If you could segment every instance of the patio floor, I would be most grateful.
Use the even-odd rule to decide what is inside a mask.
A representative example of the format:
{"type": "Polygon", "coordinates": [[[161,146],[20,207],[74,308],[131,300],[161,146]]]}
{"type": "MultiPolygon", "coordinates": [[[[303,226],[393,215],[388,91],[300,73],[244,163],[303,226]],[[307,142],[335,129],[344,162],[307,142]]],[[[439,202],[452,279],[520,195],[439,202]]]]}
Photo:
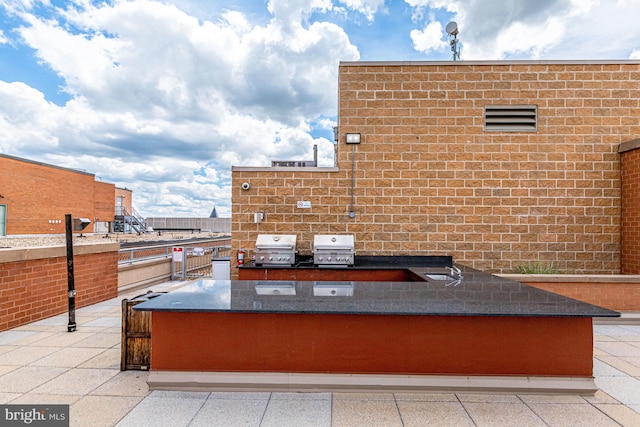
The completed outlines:
{"type": "MultiPolygon", "coordinates": [[[[0,404],[69,404],[71,426],[279,426],[385,426],[624,426],[640,426],[640,322],[596,323],[594,327],[594,375],[599,391],[593,396],[564,395],[432,393],[315,393],[245,392],[241,393],[149,391],[146,382],[148,373],[143,371],[120,371],[121,300],[145,293],[142,289],[105,302],[78,309],[76,313],[77,332],[66,332],[68,318],[66,314],[46,319],[0,333],[0,404]]],[[[157,291],[166,291],[186,284],[182,282],[168,282],[148,288],[157,291]]]]}

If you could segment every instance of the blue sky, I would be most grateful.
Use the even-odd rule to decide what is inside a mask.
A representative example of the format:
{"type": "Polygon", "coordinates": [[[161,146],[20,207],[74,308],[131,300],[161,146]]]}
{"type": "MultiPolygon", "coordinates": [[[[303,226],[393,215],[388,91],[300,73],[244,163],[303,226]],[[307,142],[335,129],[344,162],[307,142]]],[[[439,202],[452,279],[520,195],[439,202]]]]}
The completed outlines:
{"type": "Polygon", "coordinates": [[[225,1],[197,0],[151,1],[31,0],[0,0],[0,153],[92,172],[102,180],[134,190],[134,206],[143,216],[207,216],[215,205],[220,216],[230,216],[230,166],[268,166],[271,160],[312,159],[314,144],[318,145],[320,166],[333,166],[332,126],[336,125],[338,65],[340,61],[451,60],[451,54],[444,28],[452,19],[459,24],[463,60],[540,59],[640,59],[640,31],[635,18],[640,16],[640,0],[242,0],[225,1]]]}

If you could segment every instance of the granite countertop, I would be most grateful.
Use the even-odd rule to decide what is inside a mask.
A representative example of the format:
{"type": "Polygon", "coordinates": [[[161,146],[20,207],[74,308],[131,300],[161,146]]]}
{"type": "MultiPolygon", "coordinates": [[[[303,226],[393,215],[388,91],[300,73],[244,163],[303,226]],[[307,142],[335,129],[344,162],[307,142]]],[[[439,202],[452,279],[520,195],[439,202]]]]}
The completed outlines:
{"type": "MultiPolygon", "coordinates": [[[[344,266],[329,265],[328,268],[367,269],[378,269],[382,270],[415,267],[429,267],[452,266],[453,261],[451,256],[435,256],[431,255],[425,256],[360,256],[356,255],[354,258],[354,265],[344,266]]],[[[243,269],[285,269],[298,268],[307,269],[324,268],[314,265],[313,255],[297,255],[295,265],[268,265],[270,264],[256,265],[251,263],[247,263],[236,268],[243,269]]]]}
{"type": "Polygon", "coordinates": [[[307,281],[222,280],[202,279],[179,289],[135,305],[134,310],[155,311],[203,312],[276,313],[400,315],[497,316],[600,317],[618,317],[620,313],[538,289],[512,280],[485,273],[468,267],[458,266],[463,278],[446,277],[447,267],[407,267],[412,272],[423,278],[427,273],[439,280],[432,280],[409,282],[391,282],[351,281],[339,282],[307,281]]]}

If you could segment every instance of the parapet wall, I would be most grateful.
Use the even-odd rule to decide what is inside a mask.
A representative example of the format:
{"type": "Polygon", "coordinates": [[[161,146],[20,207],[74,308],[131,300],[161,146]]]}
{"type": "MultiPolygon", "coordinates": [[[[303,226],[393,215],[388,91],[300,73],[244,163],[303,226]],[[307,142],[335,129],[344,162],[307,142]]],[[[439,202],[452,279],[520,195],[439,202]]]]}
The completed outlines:
{"type": "MultiPolygon", "coordinates": [[[[54,247],[27,248],[15,249],[0,249],[0,331],[8,329],[66,312],[68,308],[66,246],[54,247]]],[[[76,307],[78,308],[116,297],[118,290],[118,242],[92,245],[78,245],[74,247],[74,280],[76,292],[76,307]]]]}

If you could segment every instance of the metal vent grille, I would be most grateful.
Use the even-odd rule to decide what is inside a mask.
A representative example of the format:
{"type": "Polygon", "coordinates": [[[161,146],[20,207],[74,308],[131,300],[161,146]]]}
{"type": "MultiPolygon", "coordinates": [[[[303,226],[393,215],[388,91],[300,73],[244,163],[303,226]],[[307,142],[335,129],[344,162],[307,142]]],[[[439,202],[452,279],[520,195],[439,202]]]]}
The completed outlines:
{"type": "Polygon", "coordinates": [[[487,105],[485,108],[485,131],[508,132],[537,132],[537,105],[487,105]]]}

